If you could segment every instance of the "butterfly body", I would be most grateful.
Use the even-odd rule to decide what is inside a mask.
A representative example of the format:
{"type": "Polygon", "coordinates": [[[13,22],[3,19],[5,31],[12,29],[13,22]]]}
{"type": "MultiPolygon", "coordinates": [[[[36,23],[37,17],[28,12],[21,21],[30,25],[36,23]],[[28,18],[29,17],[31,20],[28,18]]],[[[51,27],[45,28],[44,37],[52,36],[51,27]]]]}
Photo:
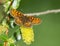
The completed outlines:
{"type": "Polygon", "coordinates": [[[30,27],[34,24],[38,24],[42,21],[40,19],[33,16],[26,16],[22,13],[16,10],[17,9],[14,9],[10,10],[10,12],[11,16],[15,19],[15,23],[18,25],[22,25],[26,27],[30,27]]]}

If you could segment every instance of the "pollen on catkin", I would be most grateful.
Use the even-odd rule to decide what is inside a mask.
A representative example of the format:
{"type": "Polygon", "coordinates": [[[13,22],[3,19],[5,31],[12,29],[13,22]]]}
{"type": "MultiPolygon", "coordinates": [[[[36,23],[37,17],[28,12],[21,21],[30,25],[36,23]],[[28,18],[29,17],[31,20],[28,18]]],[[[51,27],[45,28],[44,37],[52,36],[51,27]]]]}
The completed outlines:
{"type": "Polygon", "coordinates": [[[33,28],[31,27],[27,27],[21,26],[20,29],[21,29],[22,37],[23,41],[28,45],[32,44],[30,43],[33,42],[34,42],[34,35],[33,28]]]}

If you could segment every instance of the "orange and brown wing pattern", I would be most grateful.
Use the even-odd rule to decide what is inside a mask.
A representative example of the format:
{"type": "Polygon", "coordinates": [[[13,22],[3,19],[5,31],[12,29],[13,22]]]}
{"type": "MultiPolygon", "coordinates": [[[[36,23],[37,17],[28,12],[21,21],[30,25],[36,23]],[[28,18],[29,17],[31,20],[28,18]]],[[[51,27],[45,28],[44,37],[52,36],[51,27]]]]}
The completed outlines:
{"type": "Polygon", "coordinates": [[[15,9],[11,9],[10,12],[11,16],[15,18],[21,17],[24,16],[23,14],[15,9]]]}
{"type": "Polygon", "coordinates": [[[37,24],[41,23],[41,19],[39,18],[33,17],[35,16],[30,16],[29,19],[30,20],[32,24],[37,24]]]}
{"type": "Polygon", "coordinates": [[[41,23],[41,19],[37,18],[35,18],[32,20],[32,24],[37,24],[41,23]]]}
{"type": "Polygon", "coordinates": [[[33,16],[26,16],[20,12],[15,9],[14,9],[10,10],[10,12],[11,16],[15,19],[15,23],[18,25],[22,25],[27,27],[31,27],[33,24],[37,24],[41,23],[41,19],[37,18],[33,16]]]}

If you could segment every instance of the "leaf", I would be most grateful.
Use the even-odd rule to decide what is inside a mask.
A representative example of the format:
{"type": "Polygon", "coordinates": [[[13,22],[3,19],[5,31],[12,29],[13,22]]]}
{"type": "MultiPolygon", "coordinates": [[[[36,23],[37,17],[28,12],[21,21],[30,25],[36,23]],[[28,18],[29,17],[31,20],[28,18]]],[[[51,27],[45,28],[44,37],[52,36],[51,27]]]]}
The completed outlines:
{"type": "Polygon", "coordinates": [[[17,9],[19,7],[20,3],[21,0],[14,0],[13,5],[12,3],[12,8],[15,9],[17,9]]]}
{"type": "Polygon", "coordinates": [[[10,46],[16,46],[14,44],[10,44],[10,46]]]}
{"type": "Polygon", "coordinates": [[[5,17],[4,8],[1,4],[0,7],[0,24],[1,22],[4,18],[5,17]]]}
{"type": "Polygon", "coordinates": [[[8,2],[4,3],[5,11],[6,12],[8,12],[10,7],[11,1],[6,1],[8,2]]]}
{"type": "Polygon", "coordinates": [[[0,46],[3,46],[3,44],[0,44],[0,46]]]}
{"type": "Polygon", "coordinates": [[[10,0],[12,1],[7,1],[5,4],[4,2],[5,12],[7,12],[8,15],[10,8],[17,9],[19,7],[20,3],[21,0],[10,0]]]}
{"type": "Polygon", "coordinates": [[[1,33],[0,38],[2,41],[7,41],[8,38],[6,34],[2,34],[1,33]]]}
{"type": "Polygon", "coordinates": [[[16,25],[14,28],[9,28],[9,31],[8,36],[11,37],[14,33],[15,32],[19,29],[19,26],[16,25]]]}

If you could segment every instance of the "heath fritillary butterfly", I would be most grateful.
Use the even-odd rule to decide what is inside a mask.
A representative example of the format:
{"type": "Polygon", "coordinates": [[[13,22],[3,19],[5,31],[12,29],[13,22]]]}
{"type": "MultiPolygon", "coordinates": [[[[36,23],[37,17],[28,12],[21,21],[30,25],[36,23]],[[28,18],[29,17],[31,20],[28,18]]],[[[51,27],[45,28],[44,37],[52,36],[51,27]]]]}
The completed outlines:
{"type": "Polygon", "coordinates": [[[15,9],[14,9],[10,10],[11,17],[12,16],[14,19],[16,24],[18,25],[22,25],[26,27],[29,27],[33,25],[33,24],[37,24],[41,23],[41,19],[37,18],[33,16],[27,16],[20,12],[15,9]]]}

